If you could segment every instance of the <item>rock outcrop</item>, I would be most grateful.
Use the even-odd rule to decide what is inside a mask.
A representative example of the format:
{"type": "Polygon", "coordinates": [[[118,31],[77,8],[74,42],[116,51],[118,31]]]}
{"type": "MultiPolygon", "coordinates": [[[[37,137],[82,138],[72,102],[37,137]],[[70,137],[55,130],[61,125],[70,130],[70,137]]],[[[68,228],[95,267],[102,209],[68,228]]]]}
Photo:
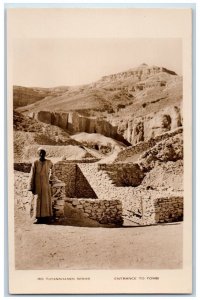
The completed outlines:
{"type": "Polygon", "coordinates": [[[157,161],[161,162],[165,162],[172,161],[174,162],[178,160],[183,160],[183,135],[179,134],[175,136],[165,140],[158,143],[153,147],[146,151],[142,154],[139,160],[139,163],[143,170],[148,171],[150,171],[155,165],[157,161]]]}
{"type": "Polygon", "coordinates": [[[98,133],[103,135],[107,137],[110,137],[123,143],[126,145],[130,145],[130,143],[122,136],[118,133],[118,127],[111,125],[108,121],[95,117],[88,117],[76,112],[63,113],[47,111],[40,111],[36,113],[29,114],[29,117],[31,117],[47,124],[55,125],[60,127],[72,134],[80,132],[93,133],[98,133]]]}
{"type": "Polygon", "coordinates": [[[177,75],[175,72],[162,67],[154,66],[148,66],[148,65],[144,63],[145,64],[141,64],[139,67],[131,69],[125,72],[122,72],[106,76],[102,77],[102,78],[99,82],[101,81],[108,82],[119,80],[123,80],[129,78],[129,77],[133,78],[137,81],[144,80],[155,74],[160,73],[166,73],[172,75],[177,75]]]}
{"type": "Polygon", "coordinates": [[[33,114],[29,114],[29,116],[35,118],[40,121],[44,123],[53,125],[61,127],[63,129],[67,129],[68,127],[68,113],[61,113],[46,111],[40,111],[36,114],[32,113],[33,114]]]}
{"type": "Polygon", "coordinates": [[[159,110],[157,113],[149,114],[143,117],[139,117],[131,120],[121,122],[118,126],[118,132],[123,135],[124,138],[133,145],[135,145],[140,142],[146,141],[157,136],[182,126],[182,112],[180,106],[171,106],[164,109],[159,110]]]}
{"type": "Polygon", "coordinates": [[[128,147],[118,153],[114,161],[115,163],[120,162],[133,162],[137,161],[137,160],[142,153],[150,149],[156,145],[158,143],[165,140],[171,139],[171,137],[184,134],[183,133],[183,128],[181,127],[179,127],[173,130],[169,131],[168,131],[164,133],[153,138],[151,138],[146,141],[140,142],[135,145],[128,147]]]}

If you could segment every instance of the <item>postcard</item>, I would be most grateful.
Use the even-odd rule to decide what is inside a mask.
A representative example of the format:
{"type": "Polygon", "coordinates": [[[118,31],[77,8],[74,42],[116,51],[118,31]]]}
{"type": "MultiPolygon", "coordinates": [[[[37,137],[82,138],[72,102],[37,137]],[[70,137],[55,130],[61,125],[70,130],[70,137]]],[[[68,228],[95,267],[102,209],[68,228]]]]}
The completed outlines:
{"type": "Polygon", "coordinates": [[[8,163],[8,187],[9,271],[9,293],[14,294],[192,294],[192,10],[187,8],[178,9],[172,8],[27,8],[6,8],[7,40],[7,65],[8,163]]]}

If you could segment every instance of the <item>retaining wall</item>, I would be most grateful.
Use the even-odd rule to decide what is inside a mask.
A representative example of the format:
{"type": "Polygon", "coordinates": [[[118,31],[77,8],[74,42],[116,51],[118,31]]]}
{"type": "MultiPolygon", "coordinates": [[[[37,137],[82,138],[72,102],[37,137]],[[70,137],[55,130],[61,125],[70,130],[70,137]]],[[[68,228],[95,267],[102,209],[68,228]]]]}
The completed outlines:
{"type": "Polygon", "coordinates": [[[57,178],[65,183],[65,193],[66,197],[73,198],[97,198],[97,196],[91,187],[89,183],[82,173],[80,169],[77,165],[76,163],[70,163],[63,161],[59,162],[54,165],[54,171],[57,178]]]}
{"type": "Polygon", "coordinates": [[[26,213],[30,213],[30,207],[31,201],[33,198],[33,194],[29,191],[28,190],[28,185],[29,175],[30,174],[17,171],[14,171],[14,198],[16,206],[19,209],[26,212],[26,213]]]}
{"type": "Polygon", "coordinates": [[[76,209],[80,211],[87,217],[100,223],[101,224],[111,224],[122,225],[123,221],[122,214],[122,206],[121,201],[117,200],[112,200],[90,199],[77,199],[67,198],[65,202],[71,205],[76,209]]]}
{"type": "Polygon", "coordinates": [[[147,199],[143,199],[142,204],[142,221],[143,225],[147,225],[161,223],[166,223],[171,222],[182,221],[183,219],[183,197],[174,195],[175,196],[161,197],[154,199],[151,198],[147,199]]]}
{"type": "Polygon", "coordinates": [[[52,204],[53,214],[56,218],[64,218],[64,214],[65,198],[65,183],[61,181],[54,177],[54,178],[51,185],[52,204]]]}
{"type": "Polygon", "coordinates": [[[138,197],[137,202],[133,203],[128,202],[123,205],[123,217],[139,225],[150,225],[162,223],[168,223],[180,221],[183,221],[183,217],[184,213],[183,208],[183,196],[179,193],[169,196],[164,195],[164,196],[159,197],[154,194],[149,193],[149,195],[138,197]]]}

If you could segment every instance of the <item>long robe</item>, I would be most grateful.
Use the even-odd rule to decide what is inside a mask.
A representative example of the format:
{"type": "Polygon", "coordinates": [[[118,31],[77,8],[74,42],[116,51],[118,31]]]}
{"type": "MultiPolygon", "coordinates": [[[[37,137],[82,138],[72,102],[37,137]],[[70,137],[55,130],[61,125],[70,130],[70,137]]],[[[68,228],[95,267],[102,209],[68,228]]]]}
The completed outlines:
{"type": "Polygon", "coordinates": [[[31,170],[30,177],[29,188],[33,193],[37,195],[36,204],[36,218],[43,217],[49,217],[53,215],[52,209],[51,192],[49,181],[53,164],[51,161],[46,159],[45,161],[36,160],[33,164],[31,170]]]}

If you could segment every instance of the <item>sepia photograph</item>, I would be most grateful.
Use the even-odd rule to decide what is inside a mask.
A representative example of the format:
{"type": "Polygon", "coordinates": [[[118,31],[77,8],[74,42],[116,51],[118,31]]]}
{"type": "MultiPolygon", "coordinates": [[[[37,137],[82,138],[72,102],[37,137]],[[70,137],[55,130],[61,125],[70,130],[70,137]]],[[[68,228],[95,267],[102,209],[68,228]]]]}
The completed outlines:
{"type": "MultiPolygon", "coordinates": [[[[136,280],[141,293],[146,291],[139,286],[148,280],[159,281],[161,271],[184,273],[184,269],[188,266],[186,292],[191,292],[191,253],[185,249],[185,239],[191,245],[191,182],[186,180],[191,171],[191,142],[187,135],[191,129],[191,90],[186,91],[187,98],[183,95],[191,80],[191,65],[184,61],[191,56],[190,42],[179,35],[161,34],[142,34],[143,28],[139,26],[141,20],[147,28],[149,20],[153,22],[150,27],[155,31],[158,18],[170,16],[178,21],[176,16],[190,24],[190,10],[180,11],[117,9],[7,9],[8,32],[8,102],[11,151],[9,156],[11,197],[9,198],[10,222],[10,267],[13,273],[23,278],[32,271],[39,285],[34,292],[50,291],[40,286],[45,280],[49,285],[56,280],[72,282],[77,286],[78,277],[83,285],[88,280],[92,284],[90,275],[75,275],[71,274],[88,274],[92,271],[108,273],[112,270],[115,285],[128,280],[136,280]],[[138,25],[138,32],[134,35],[130,20],[138,25]],[[188,66],[188,80],[184,73],[188,66]],[[124,19],[126,26],[119,28],[124,19]],[[61,270],[66,276],[57,275],[61,270]],[[185,265],[185,254],[189,265],[185,265]],[[121,276],[124,271],[129,275],[121,276]]],[[[13,294],[27,290],[17,285],[17,281],[12,281],[13,294]]],[[[127,288],[123,286],[120,291],[134,293],[134,286],[127,288]]],[[[72,291],[65,286],[57,293],[72,291]]],[[[176,292],[176,288],[171,285],[171,292],[176,292]]],[[[91,293],[87,286],[83,292],[91,293]]],[[[147,290],[152,292],[148,281],[147,290]]],[[[105,291],[98,287],[95,292],[105,291]]]]}

